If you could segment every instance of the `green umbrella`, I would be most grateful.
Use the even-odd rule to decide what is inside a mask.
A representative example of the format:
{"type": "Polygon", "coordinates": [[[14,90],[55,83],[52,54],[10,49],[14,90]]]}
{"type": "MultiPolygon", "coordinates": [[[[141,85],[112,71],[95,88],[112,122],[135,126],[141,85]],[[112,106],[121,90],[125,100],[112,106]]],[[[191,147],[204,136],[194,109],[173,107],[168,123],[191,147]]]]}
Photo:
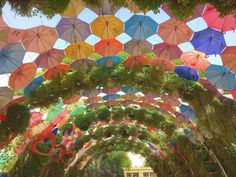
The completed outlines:
{"type": "Polygon", "coordinates": [[[47,120],[51,121],[58,115],[59,115],[63,108],[63,104],[61,101],[53,107],[48,113],[47,116],[47,120]]]}
{"type": "Polygon", "coordinates": [[[1,108],[3,107],[11,101],[12,101],[14,92],[13,91],[13,90],[8,87],[0,87],[0,108],[1,108]]]}
{"type": "Polygon", "coordinates": [[[87,108],[84,104],[83,106],[79,107],[76,108],[69,113],[70,116],[74,116],[77,115],[82,112],[87,108]]]}

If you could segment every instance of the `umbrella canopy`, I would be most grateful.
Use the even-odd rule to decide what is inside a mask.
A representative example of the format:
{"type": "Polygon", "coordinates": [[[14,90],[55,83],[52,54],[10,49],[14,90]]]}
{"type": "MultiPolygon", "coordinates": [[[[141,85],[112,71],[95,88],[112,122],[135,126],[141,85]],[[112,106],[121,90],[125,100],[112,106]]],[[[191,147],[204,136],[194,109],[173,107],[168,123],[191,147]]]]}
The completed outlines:
{"type": "Polygon", "coordinates": [[[53,121],[53,119],[61,113],[63,109],[63,104],[64,103],[60,102],[59,103],[52,107],[50,111],[48,112],[47,116],[47,120],[52,121],[53,121]]]}
{"type": "Polygon", "coordinates": [[[100,16],[94,20],[91,24],[92,33],[103,39],[110,39],[114,38],[123,32],[123,22],[121,20],[114,16],[100,16]]]}
{"type": "Polygon", "coordinates": [[[220,31],[225,32],[236,29],[236,20],[233,15],[229,15],[222,17],[220,17],[220,12],[217,11],[212,5],[208,4],[207,5],[202,16],[203,18],[206,22],[208,26],[212,28],[220,31]]]}
{"type": "Polygon", "coordinates": [[[236,87],[234,88],[229,92],[232,94],[232,95],[235,100],[236,98],[236,87]]]}
{"type": "Polygon", "coordinates": [[[191,41],[190,41],[196,50],[206,53],[208,55],[215,54],[219,54],[222,52],[226,45],[223,33],[220,32],[210,28],[208,28],[198,32],[195,32],[193,37],[191,41]]]}
{"type": "Polygon", "coordinates": [[[77,18],[62,18],[56,27],[56,31],[57,31],[59,37],[64,40],[71,43],[75,43],[77,42],[84,41],[91,33],[90,29],[89,24],[85,23],[87,22],[82,21],[77,18]]]}
{"type": "Polygon", "coordinates": [[[156,59],[150,59],[149,64],[157,69],[157,70],[162,69],[168,71],[173,71],[175,70],[175,66],[171,61],[164,59],[162,59],[158,58],[160,59],[154,58],[156,59]]]}
{"type": "Polygon", "coordinates": [[[120,98],[120,95],[118,94],[109,94],[107,95],[102,97],[103,100],[108,101],[116,100],[116,99],[120,98]]]}
{"type": "Polygon", "coordinates": [[[179,101],[179,97],[180,97],[178,93],[176,92],[171,95],[163,94],[161,95],[161,99],[167,104],[171,105],[172,106],[178,106],[182,103],[179,101]]]}
{"type": "Polygon", "coordinates": [[[171,60],[178,58],[181,56],[182,52],[178,46],[176,45],[169,44],[165,42],[162,43],[158,44],[157,44],[154,46],[153,51],[159,58],[171,60]]]}
{"type": "Polygon", "coordinates": [[[179,76],[189,80],[197,81],[199,79],[199,75],[198,71],[192,68],[185,66],[176,66],[175,71],[179,76]]]}
{"type": "Polygon", "coordinates": [[[96,66],[96,60],[92,59],[88,59],[90,58],[86,59],[82,59],[76,60],[70,64],[71,68],[75,70],[87,70],[95,66],[96,66]]]}
{"type": "Polygon", "coordinates": [[[88,58],[94,51],[94,50],[93,46],[84,42],[77,42],[79,43],[74,43],[70,45],[65,49],[66,55],[74,59],[81,59],[88,58]]]}
{"type": "Polygon", "coordinates": [[[115,39],[104,39],[100,41],[95,45],[95,52],[99,53],[100,55],[107,56],[114,56],[119,52],[121,51],[123,47],[122,43],[115,39]]]}
{"type": "Polygon", "coordinates": [[[108,67],[112,67],[118,64],[122,63],[123,59],[121,57],[117,56],[113,56],[111,57],[104,57],[96,60],[96,61],[98,65],[102,65],[108,67]]]}
{"type": "Polygon", "coordinates": [[[147,42],[149,41],[144,40],[140,40],[132,39],[131,41],[127,42],[124,46],[124,50],[128,53],[133,56],[142,55],[143,55],[152,51],[152,47],[151,43],[147,42]]]}
{"type": "Polygon", "coordinates": [[[121,91],[127,94],[134,94],[139,92],[135,89],[129,86],[123,86],[121,89],[121,91]]]}
{"type": "Polygon", "coordinates": [[[30,96],[30,91],[36,88],[42,84],[44,80],[43,76],[39,76],[35,78],[24,90],[24,95],[28,97],[30,96]]]}
{"type": "Polygon", "coordinates": [[[8,42],[9,29],[10,29],[9,27],[5,22],[2,16],[0,18],[0,48],[4,48],[7,44],[9,41],[8,42]]]}
{"type": "Polygon", "coordinates": [[[24,34],[23,40],[22,42],[26,50],[32,52],[41,53],[46,51],[52,48],[57,39],[58,39],[57,36],[56,32],[54,28],[52,28],[44,26],[40,26],[38,27],[32,28],[26,31],[25,36],[24,34]]]}
{"type": "Polygon", "coordinates": [[[157,33],[164,41],[170,44],[172,44],[177,45],[184,42],[188,42],[191,38],[193,33],[192,30],[182,21],[174,19],[176,18],[171,18],[171,19],[165,22],[160,25],[157,33]]]}
{"type": "Polygon", "coordinates": [[[154,21],[151,17],[142,15],[134,15],[126,22],[125,23],[125,32],[130,36],[135,39],[140,40],[146,39],[151,36],[155,34],[156,34],[158,24],[154,21]]]}
{"type": "Polygon", "coordinates": [[[49,69],[45,72],[43,76],[46,80],[50,80],[54,78],[56,76],[66,72],[70,70],[70,65],[66,64],[60,64],[58,65],[53,67],[49,69]]]}
{"type": "Polygon", "coordinates": [[[21,64],[22,64],[25,53],[25,50],[23,46],[19,43],[14,43],[16,44],[9,44],[0,50],[0,74],[3,74],[10,73],[15,69],[21,64]]]}
{"type": "Polygon", "coordinates": [[[113,6],[112,1],[106,0],[104,0],[101,2],[101,6],[89,6],[89,8],[99,15],[114,15],[119,9],[119,7],[113,6]]]}
{"type": "Polygon", "coordinates": [[[210,65],[206,70],[206,76],[209,82],[216,87],[220,89],[227,90],[231,90],[236,87],[236,80],[235,75],[228,70],[228,69],[223,66],[214,65],[210,65]]]}
{"type": "Polygon", "coordinates": [[[191,120],[196,120],[196,116],[194,111],[190,106],[183,104],[181,104],[179,108],[180,108],[180,111],[183,115],[191,120]]]}
{"type": "Polygon", "coordinates": [[[130,68],[136,66],[142,66],[148,64],[149,62],[148,58],[147,58],[143,56],[132,56],[130,57],[125,60],[124,61],[123,63],[126,68],[130,68]]]}
{"type": "Polygon", "coordinates": [[[0,108],[4,107],[6,105],[11,101],[12,101],[14,92],[13,91],[13,90],[7,87],[0,87],[0,108]]]}
{"type": "Polygon", "coordinates": [[[9,86],[14,89],[16,90],[21,89],[25,87],[30,83],[31,83],[34,78],[36,74],[37,68],[35,64],[33,63],[27,63],[19,66],[11,75],[9,81],[9,86]]]}
{"type": "Polygon", "coordinates": [[[63,50],[53,49],[51,49],[47,51],[40,54],[35,60],[36,61],[34,61],[37,66],[37,67],[42,68],[49,68],[59,65],[62,61],[65,56],[65,54],[63,50]]]}
{"type": "Polygon", "coordinates": [[[82,0],[70,0],[70,1],[65,11],[61,14],[62,16],[71,17],[76,17],[85,7],[85,6],[82,0]]]}
{"type": "Polygon", "coordinates": [[[199,69],[204,70],[210,65],[210,62],[204,53],[197,51],[193,51],[189,52],[186,52],[182,54],[180,58],[181,58],[181,59],[184,63],[187,66],[191,67],[195,69],[199,69]]]}
{"type": "Polygon", "coordinates": [[[236,47],[226,47],[226,48],[221,55],[222,61],[224,66],[230,70],[231,71],[235,73],[236,73],[236,47]]]}
{"type": "Polygon", "coordinates": [[[8,32],[8,42],[11,43],[21,42],[22,41],[25,34],[26,30],[11,28],[10,28],[8,32]]]}
{"type": "Polygon", "coordinates": [[[31,128],[37,125],[42,121],[43,115],[42,113],[38,112],[32,112],[31,114],[29,126],[31,128]]]}

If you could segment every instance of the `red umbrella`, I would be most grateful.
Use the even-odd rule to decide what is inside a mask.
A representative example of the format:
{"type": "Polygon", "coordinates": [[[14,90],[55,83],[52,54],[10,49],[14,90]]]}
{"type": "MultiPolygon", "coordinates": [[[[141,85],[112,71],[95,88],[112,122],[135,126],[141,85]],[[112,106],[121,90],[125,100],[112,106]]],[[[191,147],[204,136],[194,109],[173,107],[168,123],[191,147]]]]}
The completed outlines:
{"type": "Polygon", "coordinates": [[[95,45],[95,52],[96,52],[104,56],[115,56],[118,52],[122,50],[123,46],[122,47],[122,43],[115,39],[104,39],[100,41],[95,45]]]}
{"type": "Polygon", "coordinates": [[[232,95],[235,100],[236,98],[236,88],[234,88],[234,89],[229,92],[232,94],[232,95]]]}
{"type": "Polygon", "coordinates": [[[178,45],[179,44],[184,42],[188,42],[191,38],[193,33],[191,29],[182,21],[178,20],[174,18],[171,18],[171,19],[163,23],[159,26],[158,32],[157,34],[166,42],[170,44],[178,45]]]}
{"type": "Polygon", "coordinates": [[[229,46],[231,47],[226,47],[226,48],[221,55],[222,59],[223,65],[229,69],[231,71],[235,73],[236,73],[236,48],[235,46],[229,46]]]}
{"type": "Polygon", "coordinates": [[[58,65],[53,67],[49,69],[45,72],[43,76],[44,76],[45,79],[49,80],[54,79],[52,78],[58,75],[66,72],[70,70],[70,65],[66,64],[60,64],[58,65]]]}
{"type": "Polygon", "coordinates": [[[61,63],[63,59],[65,56],[65,54],[63,50],[53,49],[51,49],[47,51],[42,53],[37,57],[35,61],[34,61],[37,66],[37,67],[42,68],[50,68],[56,66],[61,63]]]}
{"type": "Polygon", "coordinates": [[[26,30],[17,29],[13,28],[10,28],[8,34],[8,42],[11,43],[21,42],[22,41],[25,34],[26,30]]]}
{"type": "Polygon", "coordinates": [[[202,16],[208,25],[210,27],[221,31],[224,32],[236,29],[236,25],[234,16],[233,15],[229,15],[222,17],[220,17],[220,12],[217,11],[212,5],[208,4],[207,5],[204,12],[202,16]]]}
{"type": "Polygon", "coordinates": [[[176,45],[169,44],[165,42],[162,43],[158,44],[157,44],[154,46],[153,51],[159,58],[171,60],[178,58],[181,56],[182,52],[178,46],[176,45]]]}
{"type": "Polygon", "coordinates": [[[9,86],[14,89],[17,90],[17,89],[21,89],[25,87],[32,82],[36,74],[37,68],[35,64],[33,63],[26,63],[21,65],[12,73],[9,79],[9,86]]]}
{"type": "Polygon", "coordinates": [[[145,65],[149,63],[149,59],[143,56],[132,56],[130,57],[125,60],[124,61],[123,63],[126,68],[130,68],[136,66],[141,66],[145,65]]]}
{"type": "Polygon", "coordinates": [[[41,53],[47,51],[51,49],[58,38],[56,32],[54,28],[52,28],[44,26],[40,26],[38,27],[32,28],[28,30],[27,31],[24,36],[22,42],[26,50],[32,52],[41,53]]]}

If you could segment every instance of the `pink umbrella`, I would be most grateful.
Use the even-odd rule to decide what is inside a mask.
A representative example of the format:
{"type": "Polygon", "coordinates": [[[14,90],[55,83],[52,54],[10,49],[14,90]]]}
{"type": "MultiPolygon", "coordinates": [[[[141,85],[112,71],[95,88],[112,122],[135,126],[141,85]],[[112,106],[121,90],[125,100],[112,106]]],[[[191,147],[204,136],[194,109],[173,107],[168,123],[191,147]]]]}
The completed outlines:
{"type": "Polygon", "coordinates": [[[204,12],[202,16],[207,23],[209,27],[219,30],[223,32],[226,32],[231,30],[235,30],[236,28],[236,24],[235,19],[233,15],[229,15],[222,17],[220,17],[220,12],[217,11],[212,5],[208,4],[207,5],[204,12]]]}
{"type": "Polygon", "coordinates": [[[43,114],[39,112],[32,112],[31,115],[29,126],[31,128],[39,124],[42,120],[43,114]]]}
{"type": "Polygon", "coordinates": [[[26,30],[17,29],[13,28],[11,28],[9,29],[8,38],[8,42],[11,43],[21,42],[22,41],[25,34],[26,30]]]}
{"type": "Polygon", "coordinates": [[[183,53],[180,58],[181,58],[181,59],[184,63],[187,66],[191,67],[195,69],[199,69],[204,70],[211,64],[209,60],[208,59],[208,58],[205,53],[204,53],[197,51],[193,50],[195,51],[187,52],[183,53]]]}
{"type": "Polygon", "coordinates": [[[37,67],[42,68],[51,68],[60,64],[65,56],[65,54],[63,50],[53,49],[51,49],[47,51],[42,53],[37,57],[35,61],[34,61],[37,66],[37,67]]]}
{"type": "Polygon", "coordinates": [[[28,30],[27,31],[24,36],[22,42],[26,50],[32,52],[41,53],[47,51],[52,48],[54,44],[58,38],[56,32],[54,28],[52,28],[44,26],[40,26],[38,27],[32,28],[28,30]]]}
{"type": "Polygon", "coordinates": [[[151,52],[152,48],[151,42],[150,44],[148,41],[144,40],[140,40],[132,39],[131,41],[127,42],[124,46],[124,50],[128,53],[133,56],[143,55],[147,53],[151,52]]]}
{"type": "Polygon", "coordinates": [[[182,52],[178,46],[176,45],[172,45],[165,42],[162,43],[158,44],[157,44],[154,46],[153,51],[159,58],[171,60],[179,58],[181,56],[182,52]]]}

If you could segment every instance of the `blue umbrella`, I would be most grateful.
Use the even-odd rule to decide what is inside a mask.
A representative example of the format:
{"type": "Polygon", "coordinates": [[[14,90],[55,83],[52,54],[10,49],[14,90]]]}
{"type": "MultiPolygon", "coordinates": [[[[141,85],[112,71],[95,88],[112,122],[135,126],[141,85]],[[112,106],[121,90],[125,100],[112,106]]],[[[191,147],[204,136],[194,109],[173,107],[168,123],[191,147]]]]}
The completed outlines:
{"type": "Polygon", "coordinates": [[[121,57],[117,56],[106,56],[108,57],[104,57],[96,60],[97,64],[100,65],[104,66],[111,67],[118,64],[122,63],[123,59],[121,57]]]}
{"type": "Polygon", "coordinates": [[[148,16],[140,15],[134,15],[126,22],[125,23],[125,32],[130,36],[135,39],[140,40],[146,39],[151,36],[155,34],[156,34],[158,25],[153,19],[148,16]]]}
{"type": "Polygon", "coordinates": [[[129,86],[124,86],[121,88],[121,92],[122,91],[127,94],[134,94],[139,92],[133,88],[129,86]]]}
{"type": "Polygon", "coordinates": [[[3,74],[10,73],[14,70],[21,64],[23,63],[23,59],[26,52],[24,48],[21,43],[16,43],[12,44],[9,44],[5,47],[0,50],[0,74],[3,74]]]}
{"type": "Polygon", "coordinates": [[[207,28],[207,29],[197,32],[195,32],[193,37],[191,41],[190,41],[196,50],[206,53],[207,55],[216,54],[220,54],[226,46],[225,40],[223,35],[224,34],[220,32],[210,28],[207,28]]]}
{"type": "Polygon", "coordinates": [[[176,66],[175,71],[179,76],[189,80],[197,81],[199,79],[199,75],[198,71],[192,68],[185,66],[176,66]]]}
{"type": "Polygon", "coordinates": [[[45,79],[41,76],[40,76],[36,78],[24,89],[24,94],[26,97],[30,97],[30,91],[36,88],[42,84],[44,80],[45,79]]]}
{"type": "Polygon", "coordinates": [[[209,82],[216,87],[220,89],[227,90],[231,90],[236,87],[236,80],[235,75],[226,68],[227,67],[216,65],[210,65],[206,70],[206,76],[209,82]]]}
{"type": "Polygon", "coordinates": [[[189,137],[193,135],[192,134],[191,132],[188,128],[184,128],[183,131],[185,135],[189,137]]]}
{"type": "Polygon", "coordinates": [[[183,104],[181,104],[179,108],[180,108],[180,112],[186,117],[192,120],[196,120],[196,116],[194,111],[190,106],[183,104]]]}
{"type": "Polygon", "coordinates": [[[102,97],[103,100],[110,101],[115,100],[121,97],[120,96],[119,94],[109,94],[107,95],[102,97]]]}

